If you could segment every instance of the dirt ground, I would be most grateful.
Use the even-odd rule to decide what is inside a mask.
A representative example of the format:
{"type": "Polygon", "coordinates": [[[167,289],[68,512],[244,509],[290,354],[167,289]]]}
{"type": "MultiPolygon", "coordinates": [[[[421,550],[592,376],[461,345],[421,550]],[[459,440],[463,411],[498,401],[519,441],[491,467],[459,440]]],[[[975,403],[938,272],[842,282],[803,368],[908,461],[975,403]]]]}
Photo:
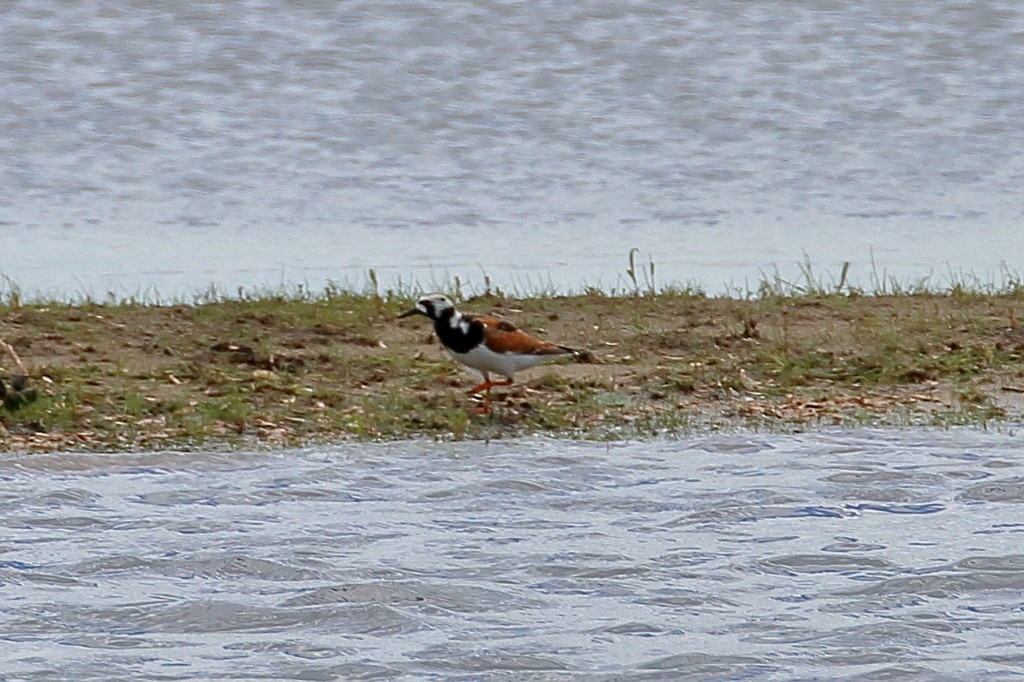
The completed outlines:
{"type": "Polygon", "coordinates": [[[1022,297],[973,295],[827,296],[749,300],[664,294],[632,298],[589,295],[518,300],[486,296],[462,303],[466,310],[500,315],[540,337],[591,351],[580,357],[523,371],[509,389],[495,389],[493,414],[474,414],[475,399],[465,394],[480,376],[455,364],[439,346],[426,318],[394,319],[411,303],[408,299],[340,295],[318,300],[267,298],[192,306],[100,305],[14,306],[0,309],[0,338],[10,344],[24,366],[28,385],[14,392],[11,378],[21,373],[12,356],[0,354],[6,404],[0,411],[0,450],[28,451],[277,446],[359,439],[446,438],[497,438],[533,434],[596,439],[647,438],[738,428],[789,430],[829,426],[922,424],[940,426],[1020,420],[1024,410],[1024,330],[1016,323],[1024,307],[1022,297]]]}

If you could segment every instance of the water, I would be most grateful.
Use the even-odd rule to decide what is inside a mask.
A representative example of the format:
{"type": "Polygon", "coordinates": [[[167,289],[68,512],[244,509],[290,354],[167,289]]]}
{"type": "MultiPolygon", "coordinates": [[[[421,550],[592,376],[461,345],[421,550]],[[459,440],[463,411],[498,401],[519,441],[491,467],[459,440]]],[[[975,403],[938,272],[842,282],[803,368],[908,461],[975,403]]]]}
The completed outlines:
{"type": "Polygon", "coordinates": [[[0,271],[29,291],[102,295],[108,290],[168,298],[205,288],[339,281],[362,287],[371,266],[385,283],[416,280],[426,285],[456,274],[481,286],[486,272],[494,282],[528,291],[541,287],[622,286],[630,246],[657,263],[656,281],[697,282],[718,293],[727,283],[743,289],[776,264],[789,277],[805,251],[819,268],[837,272],[845,259],[861,284],[888,273],[906,281],[964,271],[998,281],[1002,265],[1020,271],[1024,263],[1019,192],[1024,173],[1024,6],[1012,0],[705,1],[466,3],[254,0],[219,2],[21,0],[4,7],[0,37],[0,271]]]}
{"type": "Polygon", "coordinates": [[[0,585],[5,605],[0,617],[0,679],[607,680],[798,680],[821,679],[1011,680],[1024,678],[1020,636],[1024,622],[1024,484],[1020,437],[1012,433],[908,431],[820,433],[800,436],[714,436],[670,443],[602,444],[526,441],[498,443],[369,445],[283,452],[214,454],[4,455],[0,461],[0,585]]]}

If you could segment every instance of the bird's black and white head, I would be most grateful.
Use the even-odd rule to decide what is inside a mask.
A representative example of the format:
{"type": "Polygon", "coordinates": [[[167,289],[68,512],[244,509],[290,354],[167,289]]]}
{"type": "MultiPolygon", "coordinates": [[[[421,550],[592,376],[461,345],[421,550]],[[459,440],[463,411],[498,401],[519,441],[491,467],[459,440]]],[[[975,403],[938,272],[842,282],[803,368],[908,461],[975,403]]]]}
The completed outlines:
{"type": "Polygon", "coordinates": [[[445,296],[438,293],[423,295],[411,309],[398,316],[402,318],[417,314],[421,314],[429,318],[434,321],[441,319],[447,315],[451,315],[455,308],[453,303],[445,296]]]}

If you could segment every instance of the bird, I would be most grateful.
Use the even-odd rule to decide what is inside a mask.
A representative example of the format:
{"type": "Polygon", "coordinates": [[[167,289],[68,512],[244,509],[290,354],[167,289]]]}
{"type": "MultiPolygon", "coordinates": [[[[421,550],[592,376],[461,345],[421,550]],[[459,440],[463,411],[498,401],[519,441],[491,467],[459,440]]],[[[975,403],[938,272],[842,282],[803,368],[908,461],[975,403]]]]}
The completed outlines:
{"type": "Polygon", "coordinates": [[[435,293],[422,296],[411,309],[399,315],[399,319],[418,314],[424,315],[432,321],[438,338],[452,357],[462,364],[481,372],[484,381],[467,392],[472,395],[484,394],[483,413],[490,413],[490,388],[497,386],[508,386],[514,383],[514,372],[534,366],[546,360],[565,355],[579,356],[583,351],[567,346],[543,341],[521,330],[512,323],[499,318],[462,312],[444,294],[435,293]],[[506,381],[491,381],[491,372],[505,376],[506,381]]]}

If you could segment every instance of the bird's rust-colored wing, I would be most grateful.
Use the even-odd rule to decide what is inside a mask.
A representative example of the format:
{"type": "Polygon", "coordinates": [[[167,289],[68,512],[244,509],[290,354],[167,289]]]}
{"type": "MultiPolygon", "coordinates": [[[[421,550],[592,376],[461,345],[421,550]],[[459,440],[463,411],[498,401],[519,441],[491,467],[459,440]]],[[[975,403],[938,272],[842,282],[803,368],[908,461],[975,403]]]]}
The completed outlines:
{"type": "Polygon", "coordinates": [[[530,355],[554,355],[572,353],[572,349],[543,341],[524,332],[508,321],[493,317],[473,315],[471,319],[481,323],[484,329],[484,339],[486,344],[492,351],[500,353],[512,353],[530,355]]]}

